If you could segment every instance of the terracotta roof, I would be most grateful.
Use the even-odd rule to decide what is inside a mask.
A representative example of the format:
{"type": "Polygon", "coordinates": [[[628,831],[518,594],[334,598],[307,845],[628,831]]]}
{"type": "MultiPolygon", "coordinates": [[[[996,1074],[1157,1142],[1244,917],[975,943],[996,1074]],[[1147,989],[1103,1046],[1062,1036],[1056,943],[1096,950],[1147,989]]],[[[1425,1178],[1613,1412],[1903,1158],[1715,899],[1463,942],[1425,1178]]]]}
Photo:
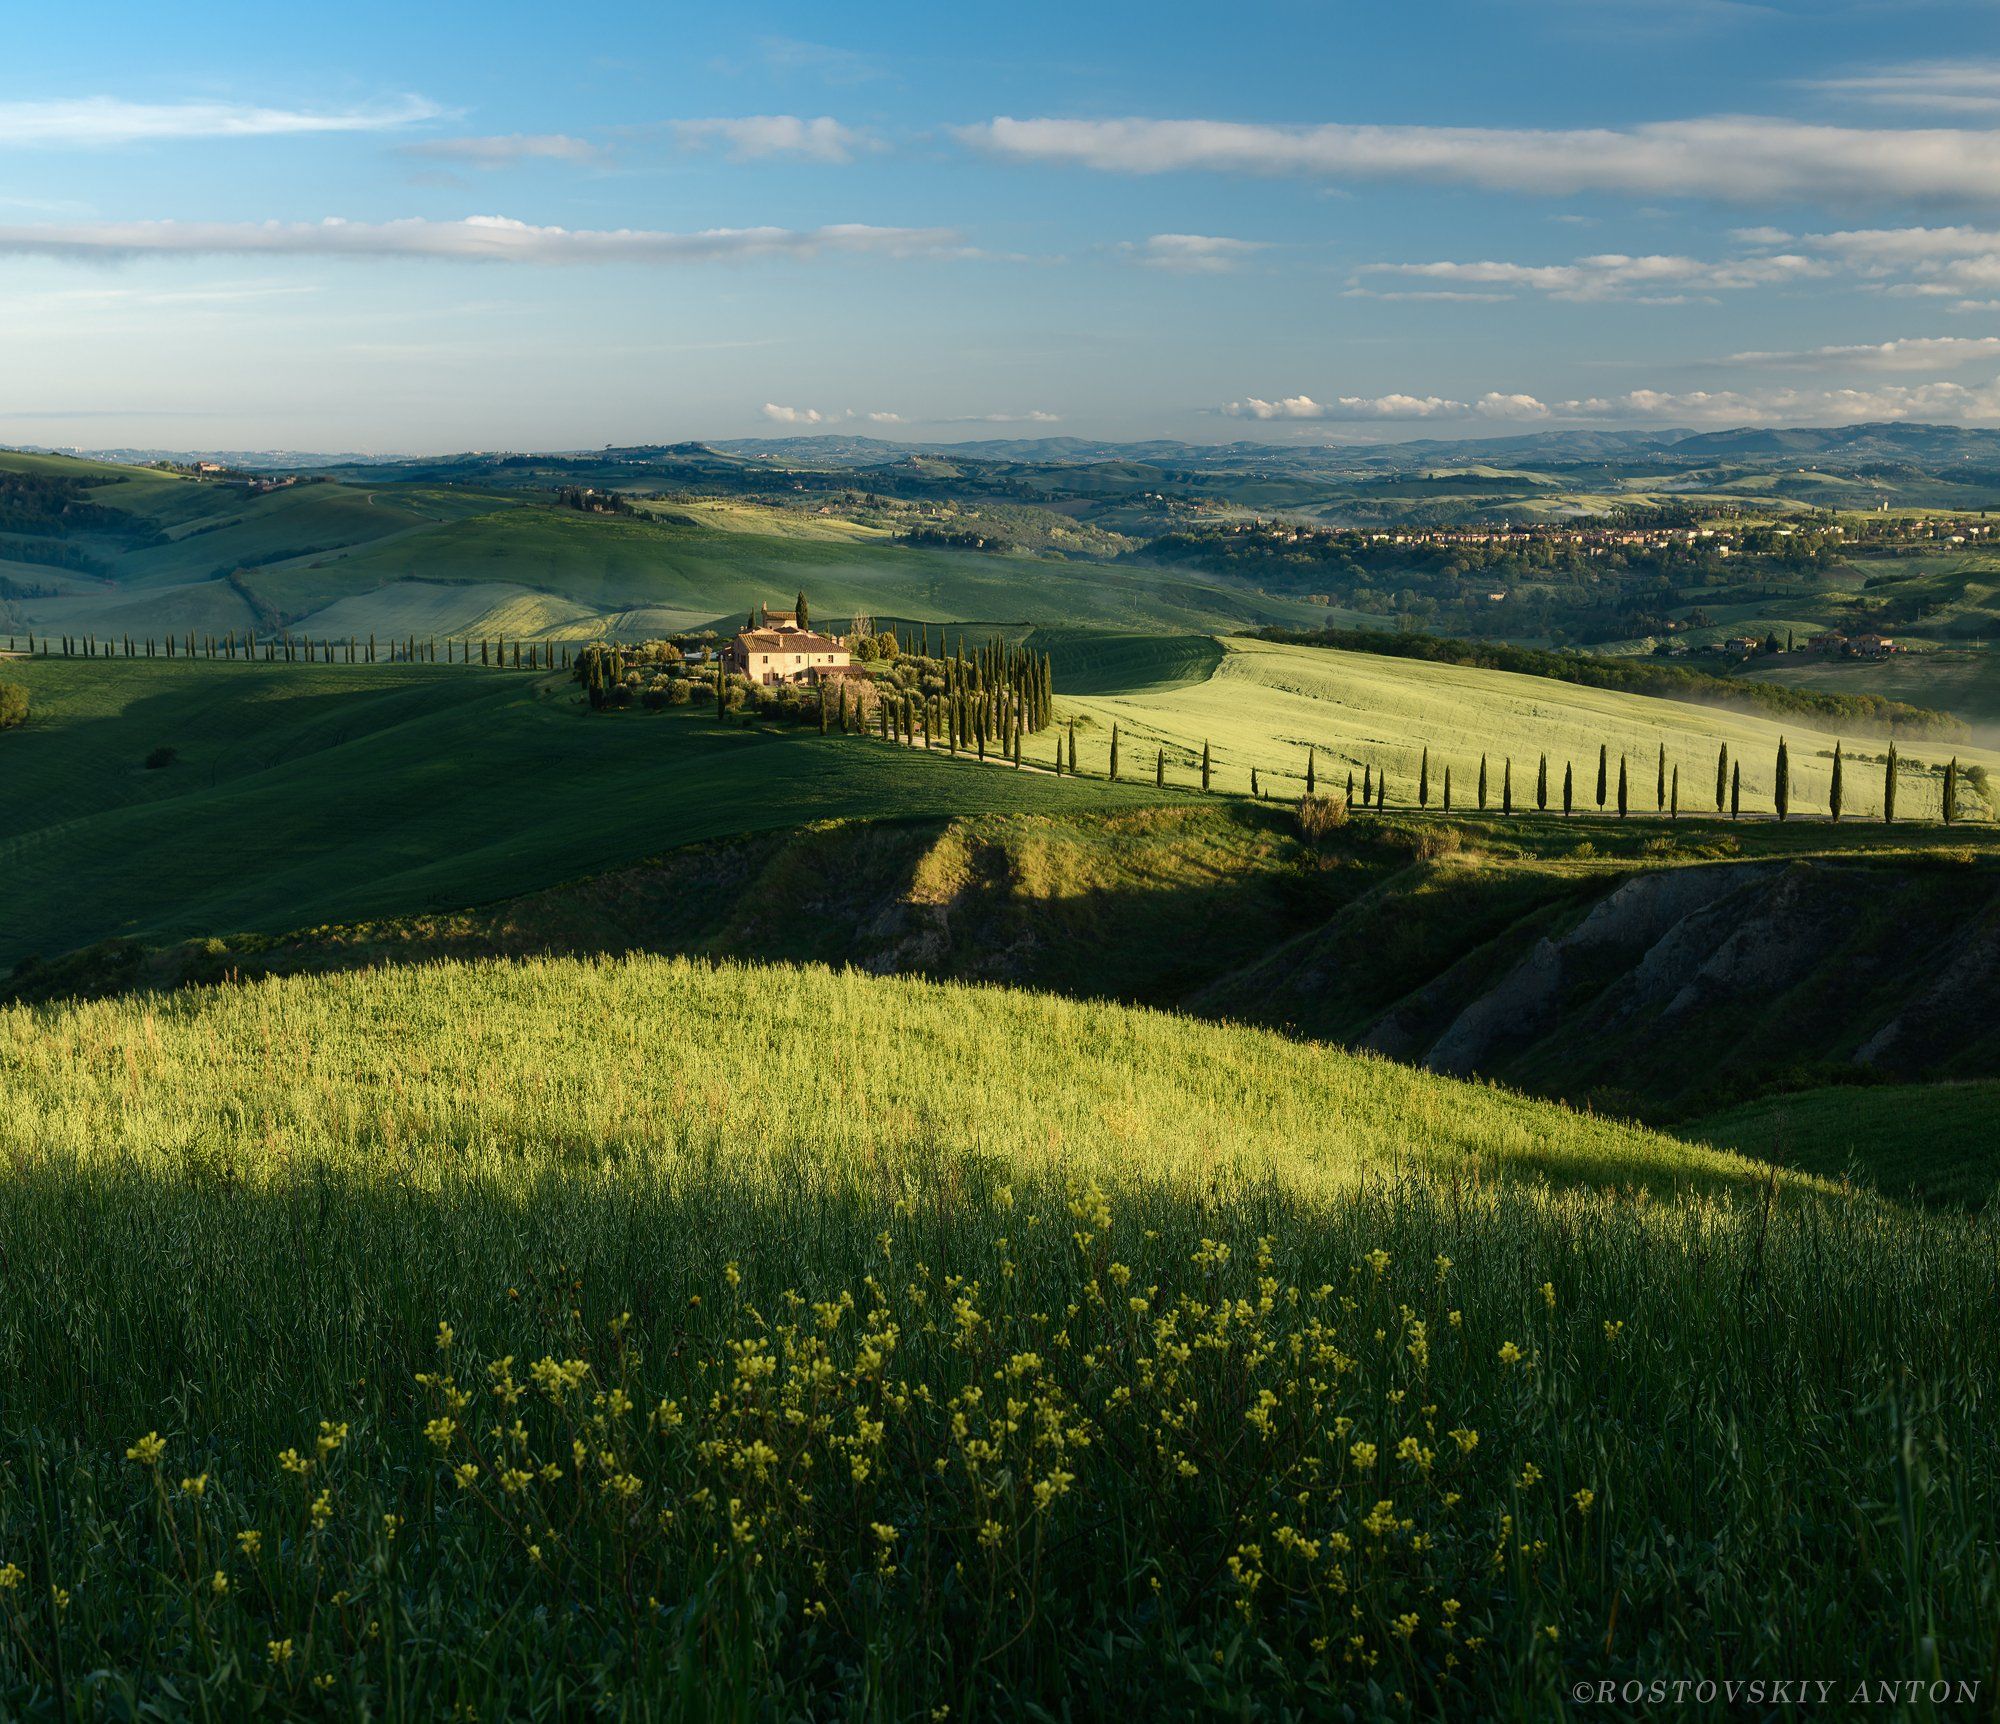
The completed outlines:
{"type": "Polygon", "coordinates": [[[737,638],[748,650],[806,653],[820,653],[845,650],[840,642],[830,637],[803,631],[785,631],[760,630],[742,632],[737,638]]]}

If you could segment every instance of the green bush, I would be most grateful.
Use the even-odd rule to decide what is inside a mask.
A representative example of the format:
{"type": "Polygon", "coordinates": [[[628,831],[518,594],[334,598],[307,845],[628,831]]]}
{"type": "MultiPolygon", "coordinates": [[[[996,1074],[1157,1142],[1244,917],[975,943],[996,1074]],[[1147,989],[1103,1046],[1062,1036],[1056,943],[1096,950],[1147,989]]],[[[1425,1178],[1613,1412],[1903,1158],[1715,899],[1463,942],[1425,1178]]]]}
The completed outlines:
{"type": "Polygon", "coordinates": [[[29,714],[29,693],[25,687],[16,683],[0,681],[0,730],[24,724],[29,714]]]}

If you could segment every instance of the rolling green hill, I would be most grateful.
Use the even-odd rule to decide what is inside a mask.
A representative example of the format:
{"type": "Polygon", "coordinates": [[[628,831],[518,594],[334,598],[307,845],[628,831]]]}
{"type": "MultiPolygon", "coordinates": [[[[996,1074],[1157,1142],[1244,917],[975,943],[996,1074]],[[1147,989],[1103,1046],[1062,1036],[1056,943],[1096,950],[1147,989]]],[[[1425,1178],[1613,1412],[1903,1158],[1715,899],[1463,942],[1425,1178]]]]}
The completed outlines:
{"type": "Polygon", "coordinates": [[[952,815],[999,810],[1138,804],[1155,793],[921,756],[868,741],[716,723],[696,711],[589,715],[566,680],[467,667],[299,665],[213,661],[39,659],[9,663],[6,675],[31,689],[33,716],[0,746],[0,805],[9,812],[0,857],[9,911],[0,924],[0,965],[119,934],[147,938],[295,928],[310,922],[463,906],[511,895],[712,836],[784,828],[839,815],[952,815]],[[149,771],[143,762],[162,747],[176,751],[173,765],[149,771]]]}
{"type": "Polygon", "coordinates": [[[1996,1272],[1989,1230],[1492,1090],[1243,1029],[1013,992],[779,967],[572,960],[394,969],[0,1013],[0,1107],[8,1121],[10,1201],[0,1208],[0,1541],[31,1600],[0,1649],[0,1702],[22,1711],[56,1655],[153,1711],[561,1712],[645,1691],[809,1715],[1057,1710],[1304,1715],[1352,1693],[1383,1718],[1553,1713],[1574,1676],[1574,1646],[1615,1682],[1768,1638],[1811,1669],[1984,1671],[1996,1570],[1996,1272]]]}
{"type": "Polygon", "coordinates": [[[0,453],[0,470],[65,478],[94,512],[82,526],[55,514],[38,530],[0,535],[0,630],[117,635],[288,629],[313,635],[508,632],[569,639],[656,634],[723,623],[807,586],[821,616],[895,616],[974,624],[1062,623],[1149,630],[1192,630],[1309,622],[1317,613],[1296,599],[1268,597],[1228,577],[1096,561],[934,548],[901,543],[888,531],[743,501],[644,507],[632,515],[585,514],[527,494],[434,484],[301,482],[270,490],[161,471],[0,453]]]}
{"type": "MultiPolygon", "coordinates": [[[[1296,796],[1302,788],[1308,747],[1318,750],[1322,787],[1343,785],[1350,769],[1359,783],[1364,767],[1390,773],[1392,803],[1414,805],[1423,750],[1430,749],[1432,806],[1441,800],[1444,769],[1452,766],[1455,807],[1473,805],[1480,754],[1490,755],[1491,802],[1498,807],[1504,761],[1513,759],[1515,809],[1532,807],[1538,758],[1549,755],[1551,806],[1560,806],[1562,768],[1575,767],[1577,806],[1594,808],[1598,748],[1609,746],[1612,802],[1619,754],[1629,760],[1631,808],[1652,813],[1660,748],[1681,771],[1681,808],[1713,812],[1717,747],[1741,763],[1746,812],[1769,813],[1778,740],[1789,739],[1794,809],[1824,812],[1834,737],[1787,721],[1510,673],[1246,639],[1224,639],[1207,676],[1197,675],[1205,650],[1054,636],[1059,719],[1077,721],[1080,763],[1105,771],[1113,723],[1121,727],[1122,776],[1150,779],[1162,747],[1173,779],[1185,783],[1207,743],[1222,787],[1244,789],[1254,767],[1273,794],[1296,796]]],[[[1909,818],[1936,818],[1945,759],[2000,771],[2000,751],[1914,742],[1905,750],[1898,812],[1909,818]]],[[[1848,740],[1845,807],[1856,818],[1880,813],[1884,742],[1848,740]]],[[[1967,795],[1967,814],[1993,814],[1967,795]]]]}

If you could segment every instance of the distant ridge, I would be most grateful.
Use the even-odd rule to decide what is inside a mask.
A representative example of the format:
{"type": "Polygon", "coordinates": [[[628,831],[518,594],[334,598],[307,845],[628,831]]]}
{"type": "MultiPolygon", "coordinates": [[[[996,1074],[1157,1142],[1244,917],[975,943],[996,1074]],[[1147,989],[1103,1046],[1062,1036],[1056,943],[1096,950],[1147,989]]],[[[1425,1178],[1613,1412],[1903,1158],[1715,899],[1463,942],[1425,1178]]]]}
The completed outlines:
{"type": "Polygon", "coordinates": [[[251,470],[418,468],[610,458],[627,462],[692,461],[862,469],[918,460],[1069,466],[1121,463],[1191,471],[1365,469],[1496,462],[1591,463],[1654,454],[1681,465],[1723,460],[1791,460],[1848,467],[1976,461],[2000,466],[2000,429],[1903,422],[1879,422],[1835,427],[1740,427],[1702,432],[1683,427],[1648,430],[1577,428],[1464,438],[1416,438],[1392,442],[1277,443],[1246,439],[1204,444],[1173,439],[1121,441],[1065,436],[975,438],[955,441],[893,440],[835,432],[796,436],[699,440],[542,450],[486,450],[380,455],[282,450],[187,450],[21,446],[25,451],[130,463],[209,460],[251,470]]]}

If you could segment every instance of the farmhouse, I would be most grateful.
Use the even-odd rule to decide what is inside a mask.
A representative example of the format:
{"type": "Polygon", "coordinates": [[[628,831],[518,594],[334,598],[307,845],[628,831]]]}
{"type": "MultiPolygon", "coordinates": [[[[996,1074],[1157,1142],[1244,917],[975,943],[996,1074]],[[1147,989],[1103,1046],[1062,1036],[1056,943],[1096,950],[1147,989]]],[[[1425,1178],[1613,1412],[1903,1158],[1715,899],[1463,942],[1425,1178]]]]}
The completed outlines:
{"type": "Polygon", "coordinates": [[[740,631],[726,653],[729,667],[755,684],[774,685],[814,682],[852,673],[851,656],[845,642],[801,626],[796,611],[782,611],[763,606],[763,627],[740,631]]]}

